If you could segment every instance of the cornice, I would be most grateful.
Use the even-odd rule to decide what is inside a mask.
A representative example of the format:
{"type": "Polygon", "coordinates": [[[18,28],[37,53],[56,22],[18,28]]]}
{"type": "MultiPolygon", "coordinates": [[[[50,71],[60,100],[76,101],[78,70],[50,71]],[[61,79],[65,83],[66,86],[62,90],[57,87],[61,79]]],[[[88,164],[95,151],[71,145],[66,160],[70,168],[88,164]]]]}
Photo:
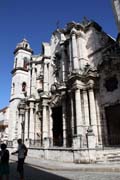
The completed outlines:
{"type": "Polygon", "coordinates": [[[25,69],[21,67],[20,67],[13,69],[11,72],[11,74],[13,74],[17,71],[19,70],[23,71],[28,72],[28,69],[25,69]]]}

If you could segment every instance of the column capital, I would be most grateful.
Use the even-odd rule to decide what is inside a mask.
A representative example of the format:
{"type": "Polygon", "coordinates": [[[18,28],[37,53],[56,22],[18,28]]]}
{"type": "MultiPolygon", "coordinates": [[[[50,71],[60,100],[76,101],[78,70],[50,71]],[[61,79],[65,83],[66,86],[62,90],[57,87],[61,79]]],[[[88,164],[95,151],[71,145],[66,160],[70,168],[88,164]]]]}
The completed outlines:
{"type": "Polygon", "coordinates": [[[77,89],[82,90],[83,89],[83,85],[82,84],[78,84],[74,83],[72,89],[73,90],[79,90],[77,89]]]}
{"type": "Polygon", "coordinates": [[[34,103],[35,102],[30,102],[29,104],[29,108],[32,109],[34,109],[35,108],[34,103]]]}
{"type": "Polygon", "coordinates": [[[86,93],[88,89],[87,88],[83,88],[82,91],[84,93],[86,93]]]}
{"type": "Polygon", "coordinates": [[[88,85],[88,89],[93,89],[95,84],[94,80],[90,79],[87,84],[88,85]]]}
{"type": "Polygon", "coordinates": [[[44,65],[46,65],[50,63],[49,59],[45,59],[44,61],[44,65]]]}
{"type": "Polygon", "coordinates": [[[48,106],[48,99],[43,99],[42,106],[44,107],[48,106]]]}

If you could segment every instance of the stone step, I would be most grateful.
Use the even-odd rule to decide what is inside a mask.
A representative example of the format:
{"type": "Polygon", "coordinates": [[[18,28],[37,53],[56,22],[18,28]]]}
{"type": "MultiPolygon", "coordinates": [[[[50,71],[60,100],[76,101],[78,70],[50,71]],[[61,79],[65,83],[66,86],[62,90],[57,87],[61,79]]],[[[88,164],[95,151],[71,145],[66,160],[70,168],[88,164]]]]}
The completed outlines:
{"type": "Polygon", "coordinates": [[[109,153],[103,154],[104,156],[113,155],[113,156],[120,155],[120,152],[115,152],[117,153],[113,152],[115,153],[109,153]]]}
{"type": "Polygon", "coordinates": [[[120,162],[120,158],[118,159],[109,159],[106,161],[111,162],[120,162]]]}
{"type": "Polygon", "coordinates": [[[109,155],[105,157],[109,158],[113,158],[117,157],[120,158],[120,155],[109,155]]]}
{"type": "Polygon", "coordinates": [[[106,161],[111,162],[120,162],[120,153],[118,152],[119,153],[115,152],[117,153],[110,153],[106,154],[108,153],[103,154],[103,157],[97,157],[96,161],[97,163],[101,163],[106,161]]]}
{"type": "Polygon", "coordinates": [[[120,154],[115,153],[111,153],[106,156],[106,160],[110,162],[116,162],[120,161],[120,154]]]}

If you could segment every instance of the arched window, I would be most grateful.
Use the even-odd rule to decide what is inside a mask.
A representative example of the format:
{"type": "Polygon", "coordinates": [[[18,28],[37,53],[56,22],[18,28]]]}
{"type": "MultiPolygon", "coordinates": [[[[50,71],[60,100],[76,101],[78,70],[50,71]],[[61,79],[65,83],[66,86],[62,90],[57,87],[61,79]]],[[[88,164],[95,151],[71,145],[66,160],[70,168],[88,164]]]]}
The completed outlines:
{"type": "Polygon", "coordinates": [[[25,48],[28,48],[28,44],[25,44],[25,48]]]}
{"type": "Polygon", "coordinates": [[[22,85],[22,91],[25,92],[26,90],[26,82],[23,82],[22,85]]]}

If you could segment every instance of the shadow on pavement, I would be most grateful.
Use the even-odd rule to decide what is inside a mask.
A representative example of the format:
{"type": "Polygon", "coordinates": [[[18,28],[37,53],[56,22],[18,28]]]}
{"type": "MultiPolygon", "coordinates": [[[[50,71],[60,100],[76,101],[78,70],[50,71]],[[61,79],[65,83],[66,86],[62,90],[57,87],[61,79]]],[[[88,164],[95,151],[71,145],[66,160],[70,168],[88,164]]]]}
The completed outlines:
{"type": "MultiPolygon", "coordinates": [[[[25,174],[24,172],[25,176],[25,180],[69,180],[69,179],[56,175],[50,172],[45,171],[34,167],[32,167],[27,164],[25,164],[24,166],[25,174]]],[[[11,163],[10,164],[10,180],[18,180],[19,178],[18,172],[16,171],[17,163],[15,162],[11,163]]]]}

